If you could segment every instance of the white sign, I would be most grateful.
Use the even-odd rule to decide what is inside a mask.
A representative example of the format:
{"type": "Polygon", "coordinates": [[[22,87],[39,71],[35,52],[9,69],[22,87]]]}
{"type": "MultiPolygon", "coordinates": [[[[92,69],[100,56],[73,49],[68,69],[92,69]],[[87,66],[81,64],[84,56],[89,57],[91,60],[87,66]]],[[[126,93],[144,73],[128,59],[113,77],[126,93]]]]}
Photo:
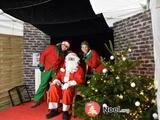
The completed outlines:
{"type": "Polygon", "coordinates": [[[32,55],[33,59],[32,64],[33,62],[32,66],[38,66],[40,58],[40,54],[38,53],[33,53],[33,57],[32,55]]]}

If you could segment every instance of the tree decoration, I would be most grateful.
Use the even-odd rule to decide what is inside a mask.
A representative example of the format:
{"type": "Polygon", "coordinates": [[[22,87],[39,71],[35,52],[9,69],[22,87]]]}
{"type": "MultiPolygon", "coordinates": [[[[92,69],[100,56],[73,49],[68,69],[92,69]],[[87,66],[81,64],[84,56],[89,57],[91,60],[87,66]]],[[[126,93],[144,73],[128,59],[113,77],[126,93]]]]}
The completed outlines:
{"type": "Polygon", "coordinates": [[[138,101],[136,101],[135,104],[135,106],[140,106],[140,102],[138,101]]]}
{"type": "Polygon", "coordinates": [[[107,73],[107,68],[104,68],[102,71],[102,73],[105,73],[103,74],[107,73]]]}
{"type": "Polygon", "coordinates": [[[154,119],[158,119],[158,114],[157,113],[153,113],[153,115],[152,115],[154,119]]]}
{"type": "Polygon", "coordinates": [[[134,88],[136,85],[133,81],[130,85],[132,85],[130,86],[134,88]]]}
{"type": "Polygon", "coordinates": [[[110,60],[114,60],[114,56],[110,56],[110,60]]]}

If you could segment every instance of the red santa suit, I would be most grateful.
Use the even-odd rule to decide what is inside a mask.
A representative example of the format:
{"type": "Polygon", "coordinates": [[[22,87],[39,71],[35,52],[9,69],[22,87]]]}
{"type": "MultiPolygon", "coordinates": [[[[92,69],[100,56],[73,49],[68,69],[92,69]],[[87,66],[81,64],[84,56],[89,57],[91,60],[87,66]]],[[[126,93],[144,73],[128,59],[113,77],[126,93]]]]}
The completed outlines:
{"type": "MultiPolygon", "coordinates": [[[[58,106],[58,104],[62,98],[63,107],[63,111],[68,111],[71,104],[72,104],[73,98],[75,94],[75,90],[74,86],[83,84],[84,82],[84,73],[82,69],[78,64],[76,68],[72,71],[68,71],[66,68],[66,67],[61,68],[59,73],[58,73],[54,79],[52,84],[50,86],[50,96],[49,109],[56,109],[58,106]]],[[[70,55],[72,55],[75,53],[71,53],[67,55],[65,59],[65,67],[67,63],[66,61],[66,58],[70,55]]],[[[72,57],[74,56],[70,56],[72,57]]]]}
{"type": "Polygon", "coordinates": [[[92,70],[96,70],[97,73],[101,73],[103,68],[103,64],[101,62],[100,57],[96,51],[94,50],[89,50],[89,52],[85,55],[84,56],[84,61],[86,64],[86,70],[87,74],[92,74],[90,73],[94,71],[92,70]]]}

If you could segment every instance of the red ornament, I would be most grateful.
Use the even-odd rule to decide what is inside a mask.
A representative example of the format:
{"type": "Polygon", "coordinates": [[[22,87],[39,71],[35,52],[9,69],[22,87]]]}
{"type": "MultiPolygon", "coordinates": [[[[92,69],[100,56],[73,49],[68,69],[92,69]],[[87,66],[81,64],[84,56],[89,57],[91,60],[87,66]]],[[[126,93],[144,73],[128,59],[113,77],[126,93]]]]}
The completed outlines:
{"type": "Polygon", "coordinates": [[[94,117],[99,114],[100,110],[100,105],[96,102],[92,101],[87,103],[86,103],[85,107],[85,111],[88,116],[93,117],[94,117]]]}

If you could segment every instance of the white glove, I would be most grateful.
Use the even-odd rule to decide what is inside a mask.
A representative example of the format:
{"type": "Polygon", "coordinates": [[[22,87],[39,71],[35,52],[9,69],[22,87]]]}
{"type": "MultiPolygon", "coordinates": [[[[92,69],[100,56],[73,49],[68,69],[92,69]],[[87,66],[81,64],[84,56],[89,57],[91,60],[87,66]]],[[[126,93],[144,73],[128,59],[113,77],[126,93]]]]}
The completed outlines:
{"type": "Polygon", "coordinates": [[[52,83],[56,85],[62,86],[61,85],[63,84],[59,81],[61,80],[55,79],[52,83]]]}
{"type": "Polygon", "coordinates": [[[63,84],[61,88],[63,89],[61,90],[64,90],[68,88],[69,87],[70,87],[68,83],[68,82],[64,84],[63,84]]]}
{"type": "Polygon", "coordinates": [[[64,90],[72,86],[78,85],[76,84],[78,83],[74,80],[72,80],[67,82],[63,85],[62,86],[62,90],[64,90]]]}

